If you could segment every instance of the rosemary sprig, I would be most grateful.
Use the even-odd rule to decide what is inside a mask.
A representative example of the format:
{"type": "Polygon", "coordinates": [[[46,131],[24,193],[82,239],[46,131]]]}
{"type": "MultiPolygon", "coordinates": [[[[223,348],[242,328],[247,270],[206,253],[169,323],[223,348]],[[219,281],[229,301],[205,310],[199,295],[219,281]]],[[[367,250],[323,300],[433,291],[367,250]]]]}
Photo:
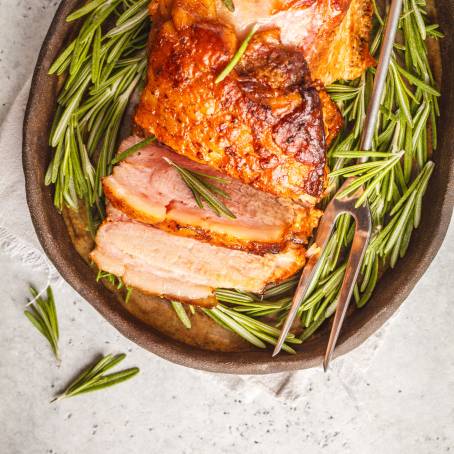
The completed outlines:
{"type": "MultiPolygon", "coordinates": [[[[218,304],[215,308],[209,309],[202,309],[204,313],[225,328],[235,333],[255,346],[259,348],[266,348],[266,343],[275,345],[281,330],[256,319],[240,313],[222,304],[218,304]]],[[[302,343],[294,334],[290,333],[287,337],[283,349],[289,353],[295,354],[295,350],[287,344],[297,344],[302,343]]]]}
{"type": "MultiPolygon", "coordinates": [[[[372,161],[360,164],[349,165],[333,171],[330,175],[331,180],[340,176],[347,178],[356,176],[355,181],[342,191],[338,192],[337,197],[342,198],[347,196],[354,192],[361,186],[366,185],[366,189],[361,197],[357,201],[356,206],[360,206],[378,186],[384,177],[395,167],[404,153],[403,151],[398,153],[391,153],[387,155],[387,159],[372,161]]],[[[336,156],[341,158],[346,156],[341,153],[336,153],[336,156]]],[[[351,152],[346,154],[351,157],[351,152]]]]}
{"type": "Polygon", "coordinates": [[[283,297],[273,300],[267,300],[263,299],[263,296],[251,294],[229,289],[217,289],[215,294],[218,301],[227,305],[232,309],[236,311],[253,317],[274,316],[287,309],[288,304],[291,302],[291,297],[283,297]]]}
{"type": "Polygon", "coordinates": [[[234,214],[217,196],[218,195],[225,198],[229,198],[229,195],[224,191],[206,180],[212,180],[227,184],[228,180],[194,171],[185,168],[178,165],[167,157],[162,158],[170,165],[174,167],[193,194],[197,204],[201,208],[203,208],[203,201],[219,216],[224,216],[231,219],[237,218],[234,214]]]}
{"type": "Polygon", "coordinates": [[[126,354],[121,354],[114,356],[110,354],[101,359],[81,373],[73,382],[71,382],[64,392],[55,397],[51,402],[54,402],[65,398],[72,397],[82,394],[99,390],[121,383],[133,377],[138,374],[140,370],[136,367],[105,375],[106,372],[114,367],[126,358],[126,354]]]}
{"type": "Polygon", "coordinates": [[[216,85],[221,82],[226,78],[239,62],[246,51],[249,43],[255,33],[258,29],[258,24],[255,24],[251,29],[244,40],[239,48],[223,71],[219,74],[215,80],[216,85]]]}
{"type": "Polygon", "coordinates": [[[81,198],[88,207],[96,206],[102,218],[101,200],[102,196],[101,178],[111,173],[113,156],[123,115],[133,92],[145,76],[146,68],[146,42],[149,24],[146,0],[93,0],[68,16],[68,21],[84,18],[78,35],[57,58],[49,70],[50,74],[65,75],[65,83],[58,99],[58,105],[51,130],[50,143],[55,151],[44,181],[55,186],[54,204],[61,210],[65,205],[76,209],[81,198]],[[109,30],[105,25],[115,17],[115,26],[109,30]]]}
{"type": "Polygon", "coordinates": [[[57,360],[60,361],[60,356],[58,344],[59,338],[59,328],[54,296],[50,285],[47,289],[47,300],[44,300],[33,287],[30,287],[30,292],[36,302],[28,305],[28,309],[24,311],[25,315],[33,325],[47,340],[57,360]]]}

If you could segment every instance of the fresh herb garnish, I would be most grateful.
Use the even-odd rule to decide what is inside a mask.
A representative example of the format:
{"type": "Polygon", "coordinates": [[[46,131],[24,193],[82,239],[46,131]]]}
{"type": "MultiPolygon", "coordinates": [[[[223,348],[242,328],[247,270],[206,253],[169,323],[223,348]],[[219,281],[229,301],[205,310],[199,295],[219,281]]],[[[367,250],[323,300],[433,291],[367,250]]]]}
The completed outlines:
{"type": "MultiPolygon", "coordinates": [[[[386,154],[386,159],[376,160],[344,167],[333,171],[328,175],[332,179],[341,176],[345,178],[356,177],[355,181],[342,191],[338,192],[336,197],[341,198],[345,197],[356,191],[360,187],[367,184],[367,187],[362,195],[358,200],[356,204],[357,207],[363,204],[373,191],[380,185],[382,180],[398,163],[404,152],[392,153],[386,154]]],[[[348,156],[352,156],[351,152],[344,153],[338,152],[335,157],[342,158],[348,156]]],[[[362,157],[368,154],[363,152],[362,157]]]]}
{"type": "MultiPolygon", "coordinates": [[[[427,36],[440,37],[437,26],[424,25],[427,15],[425,4],[411,0],[404,0],[400,26],[402,33],[402,43],[395,47],[390,70],[387,80],[373,144],[373,151],[369,152],[370,167],[359,170],[352,161],[364,153],[358,149],[366,109],[371,91],[375,69],[371,68],[357,80],[348,83],[338,82],[328,87],[329,94],[339,105],[346,123],[343,133],[336,140],[329,152],[329,165],[332,170],[328,199],[333,196],[345,177],[358,173],[365,177],[365,186],[374,225],[373,235],[362,264],[360,277],[354,291],[354,297],[358,307],[364,306],[370,298],[381,274],[388,268],[393,268],[397,262],[406,252],[414,229],[418,226],[421,215],[422,199],[434,166],[429,159],[430,151],[437,148],[436,120],[439,114],[438,95],[429,62],[426,41],[427,36]],[[378,165],[382,168],[374,175],[374,165],[378,165]]],[[[350,246],[354,232],[354,221],[345,214],[338,219],[334,233],[323,256],[319,275],[312,282],[312,287],[319,287],[342,262],[350,246]]],[[[321,324],[324,319],[332,315],[337,304],[338,289],[301,313],[302,323],[306,328],[301,339],[306,340],[321,324]],[[317,317],[321,310],[324,317],[317,317]]],[[[383,37],[383,21],[375,4],[375,13],[378,25],[371,47],[371,53],[376,55],[383,37]]]]}
{"type": "Polygon", "coordinates": [[[235,10],[235,8],[233,0],[222,0],[223,2],[223,3],[230,12],[234,12],[235,10]]]}
{"type": "MultiPolygon", "coordinates": [[[[222,304],[218,304],[215,308],[209,309],[203,309],[203,312],[222,326],[230,330],[257,347],[262,348],[266,348],[266,343],[275,345],[280,332],[280,330],[259,320],[243,314],[222,304]]],[[[287,337],[286,342],[282,348],[289,353],[295,353],[295,350],[287,344],[300,344],[301,342],[294,334],[290,333],[287,337]]]]}
{"type": "Polygon", "coordinates": [[[30,287],[30,292],[36,302],[28,304],[28,309],[24,311],[25,315],[35,327],[47,340],[57,360],[60,360],[60,356],[58,344],[59,338],[59,329],[54,297],[51,287],[47,287],[47,300],[43,299],[33,287],[30,287]]]}
{"type": "Polygon", "coordinates": [[[255,24],[251,29],[247,35],[245,39],[231,60],[221,73],[217,77],[215,81],[216,84],[224,80],[230,73],[238,63],[246,51],[249,43],[255,33],[258,29],[258,24],[255,24]]]}
{"type": "Polygon", "coordinates": [[[124,360],[126,356],[125,354],[121,354],[114,356],[109,354],[98,361],[92,366],[87,369],[83,372],[67,387],[63,393],[55,397],[51,402],[54,402],[66,398],[76,396],[81,394],[100,390],[123,382],[133,377],[139,373],[139,368],[135,367],[118,372],[105,375],[103,374],[124,360]]]}
{"type": "Polygon", "coordinates": [[[98,282],[102,279],[104,279],[119,290],[123,288],[127,289],[126,290],[125,298],[124,299],[126,304],[128,303],[131,296],[133,290],[132,287],[130,287],[126,286],[121,278],[111,273],[105,271],[99,270],[96,279],[97,283],[98,282]]]}
{"type": "Polygon", "coordinates": [[[168,158],[164,157],[163,159],[177,170],[182,179],[191,191],[195,199],[198,206],[202,209],[204,201],[218,216],[224,216],[231,219],[235,219],[236,217],[225,205],[218,197],[218,195],[224,198],[229,198],[229,195],[224,191],[213,184],[208,182],[207,180],[212,180],[227,184],[229,180],[195,171],[184,168],[178,165],[168,158]]]}
{"type": "Polygon", "coordinates": [[[67,17],[68,22],[83,17],[83,23],[78,35],[58,57],[49,70],[49,74],[66,75],[65,83],[60,94],[49,141],[55,152],[46,174],[45,183],[55,185],[54,205],[60,210],[65,205],[76,209],[81,198],[87,207],[97,207],[102,217],[101,200],[102,196],[101,178],[111,173],[113,156],[116,146],[122,119],[132,94],[144,78],[146,71],[146,47],[149,24],[147,13],[148,0],[93,0],[67,17]],[[115,26],[109,30],[106,24],[115,18],[115,26]]]}
{"type": "Polygon", "coordinates": [[[148,137],[118,154],[115,157],[110,164],[114,165],[120,162],[138,151],[147,145],[157,140],[156,139],[153,135],[153,137],[148,137]]]}
{"type": "MultiPolygon", "coordinates": [[[[299,279],[298,275],[279,284],[273,286],[269,286],[262,295],[240,292],[236,290],[224,289],[216,289],[216,296],[217,300],[228,307],[232,311],[248,316],[254,319],[260,317],[267,317],[274,321],[278,333],[279,327],[284,320],[290,307],[294,291],[299,279]]],[[[343,274],[345,270],[345,264],[341,264],[324,278],[313,282],[307,296],[300,309],[298,314],[302,319],[302,325],[307,327],[305,318],[310,314],[312,319],[316,322],[320,319],[323,320],[326,318],[326,311],[329,306],[335,302],[342,282],[343,274]]],[[[248,324],[244,327],[246,328],[251,325],[248,324]]]]}

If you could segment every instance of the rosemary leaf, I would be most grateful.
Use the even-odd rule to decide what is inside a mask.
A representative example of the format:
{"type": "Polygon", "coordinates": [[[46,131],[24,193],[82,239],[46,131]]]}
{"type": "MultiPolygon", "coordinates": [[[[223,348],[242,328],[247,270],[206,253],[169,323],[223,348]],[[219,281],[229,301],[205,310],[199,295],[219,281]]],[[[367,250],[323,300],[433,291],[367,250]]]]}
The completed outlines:
{"type": "Polygon", "coordinates": [[[288,279],[278,284],[273,285],[269,285],[265,290],[262,296],[266,300],[284,295],[294,290],[299,282],[300,276],[298,275],[288,279]]]}
{"type": "Polygon", "coordinates": [[[86,5],[75,11],[66,18],[66,21],[69,22],[73,21],[82,17],[90,13],[97,8],[102,5],[109,2],[109,0],[106,3],[106,0],[94,0],[92,1],[87,3],[86,5]]]}
{"type": "Polygon", "coordinates": [[[257,301],[254,295],[236,290],[218,288],[215,292],[215,295],[218,301],[230,302],[239,304],[246,303],[253,303],[257,301]]]}
{"type": "Polygon", "coordinates": [[[125,304],[128,304],[132,295],[133,289],[132,287],[126,287],[125,304]]]}
{"type": "Polygon", "coordinates": [[[112,166],[120,162],[138,151],[153,142],[157,140],[156,139],[153,135],[152,137],[148,137],[118,154],[116,156],[111,162],[112,166]]]}
{"type": "Polygon", "coordinates": [[[397,68],[398,72],[399,72],[411,83],[417,87],[430,94],[437,97],[441,95],[440,94],[439,91],[434,88],[430,85],[421,80],[413,75],[408,71],[406,70],[401,66],[397,64],[393,65],[397,68]]]}
{"type": "Polygon", "coordinates": [[[67,47],[59,56],[54,62],[51,66],[48,72],[49,75],[58,74],[62,67],[66,67],[67,63],[65,62],[69,62],[69,57],[73,51],[75,47],[76,42],[74,39],[67,47]]]}
{"type": "Polygon", "coordinates": [[[249,43],[255,33],[258,29],[258,24],[255,24],[251,29],[247,35],[245,39],[231,60],[221,73],[217,77],[214,82],[217,84],[221,82],[226,78],[239,62],[246,51],[249,43]]]}

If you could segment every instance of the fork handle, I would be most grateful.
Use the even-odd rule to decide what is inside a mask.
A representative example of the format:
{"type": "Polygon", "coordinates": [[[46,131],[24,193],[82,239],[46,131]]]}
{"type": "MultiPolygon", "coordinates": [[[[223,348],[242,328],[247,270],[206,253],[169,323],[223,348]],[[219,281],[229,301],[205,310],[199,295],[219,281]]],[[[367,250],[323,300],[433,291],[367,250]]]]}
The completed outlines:
{"type": "MultiPolygon", "coordinates": [[[[399,19],[401,13],[403,0],[393,0],[391,4],[386,24],[383,41],[380,52],[379,61],[374,80],[374,84],[361,138],[360,149],[366,151],[370,150],[372,147],[374,132],[387,75],[398,26],[399,19]]],[[[359,162],[365,162],[366,158],[361,158],[359,162]]]]}

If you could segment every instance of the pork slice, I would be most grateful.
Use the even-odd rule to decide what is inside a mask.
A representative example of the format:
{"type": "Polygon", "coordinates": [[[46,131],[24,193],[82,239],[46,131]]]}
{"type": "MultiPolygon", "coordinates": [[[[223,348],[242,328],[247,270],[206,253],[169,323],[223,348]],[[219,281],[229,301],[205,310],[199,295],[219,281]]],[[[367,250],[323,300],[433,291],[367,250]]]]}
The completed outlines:
{"type": "MultiPolygon", "coordinates": [[[[260,191],[235,179],[223,176],[211,168],[195,162],[175,153],[163,146],[153,144],[145,147],[123,161],[114,168],[112,175],[104,178],[103,185],[106,196],[113,205],[131,218],[144,223],[153,224],[162,229],[181,235],[188,236],[235,249],[241,249],[261,254],[271,251],[276,252],[285,248],[289,239],[297,238],[299,242],[305,242],[317,224],[321,212],[311,207],[303,207],[260,191]],[[235,215],[237,219],[221,218],[208,208],[201,209],[196,203],[193,195],[175,168],[163,158],[170,159],[177,164],[188,169],[223,178],[229,183],[213,182],[230,195],[230,199],[222,199],[225,204],[235,215]]],[[[142,140],[137,137],[130,137],[120,146],[120,152],[142,140]]]]}
{"type": "MultiPolygon", "coordinates": [[[[282,280],[293,274],[303,266],[305,259],[305,249],[301,246],[291,245],[284,251],[277,254],[266,254],[262,256],[242,251],[216,246],[187,237],[177,236],[145,224],[134,221],[116,220],[115,211],[110,210],[109,220],[104,222],[99,229],[96,236],[96,248],[91,254],[91,258],[99,269],[112,273],[120,277],[126,285],[140,289],[147,293],[207,306],[214,303],[214,290],[219,287],[260,293],[268,283],[282,280]]],[[[118,219],[124,219],[124,215],[120,215],[118,219]]]]}
{"type": "Polygon", "coordinates": [[[98,267],[98,268],[121,277],[125,285],[139,289],[148,294],[160,296],[180,301],[184,301],[190,303],[196,302],[197,305],[205,307],[213,307],[216,303],[212,288],[205,286],[193,284],[185,280],[176,279],[169,276],[158,275],[153,269],[146,267],[130,258],[127,264],[121,254],[114,248],[106,248],[98,247],[91,253],[91,257],[98,267]]]}

